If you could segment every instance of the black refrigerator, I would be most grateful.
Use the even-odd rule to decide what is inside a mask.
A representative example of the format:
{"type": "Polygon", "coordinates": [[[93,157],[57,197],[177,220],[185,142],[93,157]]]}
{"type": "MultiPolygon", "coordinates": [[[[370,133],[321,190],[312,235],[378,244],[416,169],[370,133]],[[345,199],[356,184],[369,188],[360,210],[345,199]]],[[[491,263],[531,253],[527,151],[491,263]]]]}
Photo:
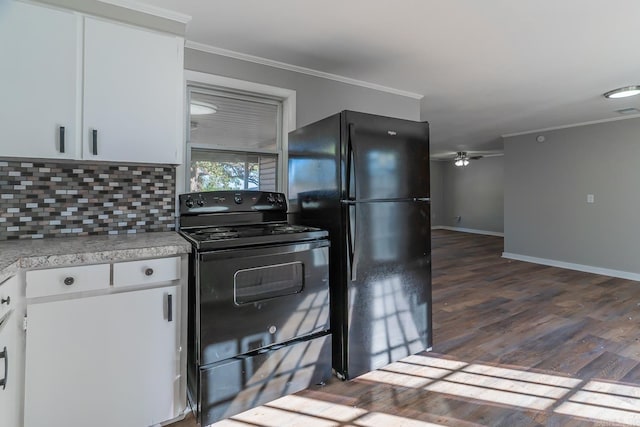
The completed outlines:
{"type": "Polygon", "coordinates": [[[344,111],[289,133],[288,146],[290,217],[291,222],[328,229],[330,240],[330,308],[332,340],[332,364],[335,374],[341,379],[349,379],[432,347],[431,296],[429,138],[429,124],[350,111],[344,111]]]}

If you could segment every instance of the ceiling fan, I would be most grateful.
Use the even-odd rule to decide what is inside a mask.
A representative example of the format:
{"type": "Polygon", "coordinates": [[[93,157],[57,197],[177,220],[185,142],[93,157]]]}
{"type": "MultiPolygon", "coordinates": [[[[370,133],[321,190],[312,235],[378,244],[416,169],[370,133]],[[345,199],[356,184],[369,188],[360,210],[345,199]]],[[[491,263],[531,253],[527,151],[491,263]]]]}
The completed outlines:
{"type": "Polygon", "coordinates": [[[469,152],[460,151],[456,153],[456,155],[454,159],[454,165],[459,167],[466,166],[469,164],[470,160],[476,160],[481,158],[485,156],[479,155],[475,155],[471,156],[467,153],[469,152]]]}

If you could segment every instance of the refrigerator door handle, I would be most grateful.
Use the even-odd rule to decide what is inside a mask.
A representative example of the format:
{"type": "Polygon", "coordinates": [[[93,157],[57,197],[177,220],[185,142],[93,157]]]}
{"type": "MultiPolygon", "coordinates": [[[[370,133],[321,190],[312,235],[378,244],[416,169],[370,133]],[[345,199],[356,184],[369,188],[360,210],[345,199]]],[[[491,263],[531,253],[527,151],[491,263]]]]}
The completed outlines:
{"type": "Polygon", "coordinates": [[[350,277],[350,281],[356,281],[356,265],[355,261],[357,256],[356,249],[357,249],[356,244],[357,232],[355,216],[356,217],[356,209],[357,204],[353,203],[349,203],[351,204],[346,204],[347,208],[347,232],[348,250],[348,254],[350,277]],[[353,210],[353,221],[351,216],[352,214],[352,208],[353,210]]]}
{"type": "Polygon", "coordinates": [[[356,191],[355,168],[355,153],[353,147],[353,142],[355,138],[355,124],[351,123],[348,125],[349,131],[347,149],[347,166],[346,189],[346,198],[352,200],[356,198],[356,191]]]}

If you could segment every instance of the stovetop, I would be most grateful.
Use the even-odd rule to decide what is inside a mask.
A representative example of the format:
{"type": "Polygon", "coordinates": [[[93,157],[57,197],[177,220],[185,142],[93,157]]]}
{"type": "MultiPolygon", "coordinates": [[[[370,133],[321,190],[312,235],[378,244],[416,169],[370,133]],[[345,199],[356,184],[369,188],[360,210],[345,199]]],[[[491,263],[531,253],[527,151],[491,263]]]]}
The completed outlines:
{"type": "Polygon", "coordinates": [[[287,201],[282,193],[251,191],[216,191],[180,195],[180,233],[199,250],[211,250],[313,240],[327,238],[327,231],[307,226],[287,224],[286,219],[287,201]]]}
{"type": "Polygon", "coordinates": [[[180,230],[181,234],[193,243],[198,250],[209,250],[272,244],[299,242],[311,240],[324,239],[328,236],[327,231],[316,228],[282,223],[280,224],[254,225],[248,225],[232,227],[207,227],[185,230],[180,230]]]}

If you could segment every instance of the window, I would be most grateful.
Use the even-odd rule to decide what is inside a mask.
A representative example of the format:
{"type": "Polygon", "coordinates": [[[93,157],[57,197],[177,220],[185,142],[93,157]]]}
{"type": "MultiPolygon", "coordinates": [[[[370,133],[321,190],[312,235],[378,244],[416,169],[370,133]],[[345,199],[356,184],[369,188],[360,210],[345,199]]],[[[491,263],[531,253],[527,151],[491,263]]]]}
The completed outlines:
{"type": "Polygon", "coordinates": [[[281,99],[247,93],[190,85],[188,89],[188,102],[189,106],[188,123],[189,191],[238,190],[247,189],[275,191],[280,188],[280,170],[282,163],[283,150],[282,137],[283,103],[281,99]]]}

